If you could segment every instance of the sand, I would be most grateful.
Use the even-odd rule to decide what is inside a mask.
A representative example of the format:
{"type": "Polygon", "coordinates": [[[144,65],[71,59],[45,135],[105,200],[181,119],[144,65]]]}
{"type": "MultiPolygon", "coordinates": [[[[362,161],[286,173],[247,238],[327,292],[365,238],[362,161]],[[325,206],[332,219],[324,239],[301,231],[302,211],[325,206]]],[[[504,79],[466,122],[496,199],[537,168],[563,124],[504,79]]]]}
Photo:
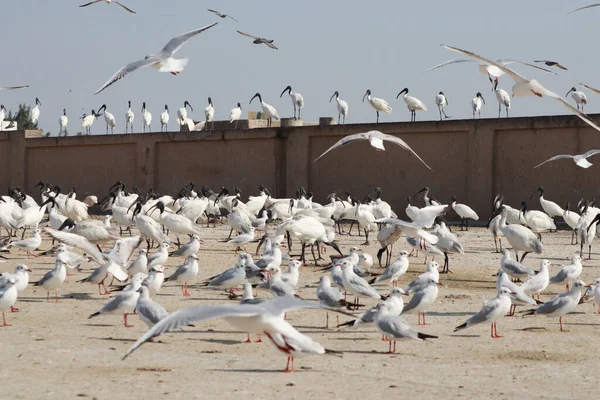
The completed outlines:
{"type": "MultiPolygon", "coordinates": [[[[596,393],[598,385],[596,353],[600,350],[600,343],[597,339],[600,317],[592,313],[592,303],[582,305],[572,314],[565,317],[567,333],[559,332],[558,319],[538,316],[505,318],[498,323],[498,331],[505,338],[492,340],[488,323],[455,333],[452,329],[481,308],[483,299],[495,297],[495,279],[491,276],[499,267],[500,255],[493,253],[493,242],[487,229],[473,228],[467,232],[457,232],[466,251],[465,255],[451,255],[452,274],[441,276],[440,294],[427,319],[430,325],[417,328],[425,333],[438,335],[439,339],[426,342],[398,342],[398,354],[386,354],[388,347],[374,326],[353,330],[324,329],[325,312],[306,310],[287,314],[291,323],[329,349],[341,351],[341,355],[308,356],[296,359],[296,372],[290,375],[277,372],[285,367],[286,357],[268,342],[245,344],[246,334],[234,331],[225,321],[213,321],[162,336],[159,342],[146,344],[125,361],[120,358],[131,344],[146,331],[146,326],[134,315],[128,320],[136,327],[124,328],[120,315],[106,315],[90,320],[86,318],[107,302],[107,296],[99,296],[96,285],[77,283],[86,273],[71,277],[62,289],[60,303],[46,303],[46,291],[30,285],[18,300],[19,313],[6,313],[12,327],[0,327],[2,398],[40,398],[53,399],[82,398],[161,398],[212,399],[280,397],[302,399],[317,396],[345,399],[381,398],[385,396],[419,398],[516,398],[582,398],[596,393]]],[[[205,229],[205,243],[200,252],[200,280],[213,275],[234,264],[237,255],[230,246],[220,242],[229,232],[228,226],[205,229]]],[[[191,297],[183,298],[179,287],[167,282],[155,299],[171,312],[186,306],[231,303],[222,291],[193,288],[191,297]]],[[[570,232],[544,234],[545,256],[557,265],[567,263],[571,253],[579,248],[570,244],[570,232]]],[[[33,282],[54,265],[51,256],[26,260],[24,252],[13,250],[0,270],[12,271],[16,263],[25,262],[32,270],[33,282]]],[[[315,300],[319,273],[313,265],[301,270],[300,296],[315,300]]],[[[600,274],[597,252],[585,263],[582,278],[589,283],[600,274]]],[[[423,257],[410,257],[411,266],[400,283],[405,284],[424,269],[423,257]]],[[[364,237],[337,236],[342,251],[364,242],[364,237]]],[[[552,285],[543,296],[542,300],[565,290],[563,285],[552,285]]],[[[529,255],[524,264],[537,268],[542,257],[529,255]]],[[[362,248],[374,256],[379,246],[376,242],[362,248]]],[[[404,317],[414,326],[418,323],[416,313],[404,317]]],[[[170,259],[169,268],[183,263],[183,259],[170,259]]],[[[395,250],[410,247],[401,239],[395,250]]],[[[48,249],[51,243],[46,239],[41,247],[48,249]]],[[[295,241],[292,254],[297,254],[299,247],[295,241]]],[[[389,286],[379,286],[380,292],[387,292],[389,286]]]]}

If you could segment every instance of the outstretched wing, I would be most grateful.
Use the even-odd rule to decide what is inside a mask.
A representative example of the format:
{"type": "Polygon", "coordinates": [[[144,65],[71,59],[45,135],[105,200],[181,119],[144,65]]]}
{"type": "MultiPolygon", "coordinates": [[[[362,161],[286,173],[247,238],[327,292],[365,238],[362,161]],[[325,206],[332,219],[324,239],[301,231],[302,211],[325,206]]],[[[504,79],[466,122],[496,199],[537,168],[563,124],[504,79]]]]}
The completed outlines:
{"type": "Polygon", "coordinates": [[[457,63],[474,62],[476,62],[474,60],[464,59],[458,59],[456,60],[450,60],[432,67],[426,70],[427,71],[425,72],[430,71],[449,65],[457,63]]]}
{"type": "Polygon", "coordinates": [[[384,134],[383,139],[398,145],[408,151],[415,155],[427,168],[431,170],[431,169],[424,161],[407,143],[401,139],[397,137],[392,135],[384,134]]]}
{"type": "Polygon", "coordinates": [[[584,86],[584,87],[593,92],[597,94],[600,94],[600,90],[594,88],[580,82],[580,85],[584,86]]]}
{"type": "Polygon", "coordinates": [[[100,252],[96,246],[95,246],[85,238],[79,235],[67,232],[60,231],[52,228],[45,228],[44,230],[51,236],[58,241],[77,248],[81,249],[94,259],[97,263],[104,264],[106,261],[104,255],[100,252]]]}
{"type": "Polygon", "coordinates": [[[159,60],[159,58],[155,56],[150,56],[150,57],[130,63],[120,69],[99,89],[94,94],[98,94],[109,86],[133,72],[138,69],[151,65],[159,60]]]}
{"type": "Polygon", "coordinates": [[[93,4],[97,3],[101,1],[104,1],[102,0],[93,0],[95,1],[91,1],[91,2],[80,5],[79,7],[86,7],[93,4]]]}
{"type": "Polygon", "coordinates": [[[213,23],[213,24],[194,30],[188,32],[178,36],[170,40],[160,52],[167,54],[172,55],[178,51],[188,40],[206,30],[218,24],[218,22],[213,23]]]}
{"type": "Polygon", "coordinates": [[[537,168],[546,163],[560,159],[569,158],[573,158],[573,156],[572,155],[568,155],[564,154],[566,155],[558,155],[551,158],[541,163],[534,167],[534,169],[537,168]]]}
{"type": "Polygon", "coordinates": [[[25,85],[23,86],[16,86],[4,87],[0,87],[0,91],[7,90],[14,90],[18,89],[25,88],[29,87],[29,85],[25,85]]]}
{"type": "Polygon", "coordinates": [[[343,146],[355,141],[362,140],[368,140],[368,138],[365,133],[361,133],[357,134],[351,135],[345,137],[341,139],[333,145],[312,162],[315,162],[329,152],[335,149],[343,146]]]}
{"type": "Polygon", "coordinates": [[[600,6],[600,3],[595,3],[597,4],[592,4],[587,6],[581,7],[572,11],[566,14],[569,15],[578,11],[579,11],[590,8],[595,7],[596,7],[600,6]]]}
{"type": "Polygon", "coordinates": [[[555,72],[539,66],[525,62],[513,59],[502,59],[504,60],[497,60],[504,65],[513,64],[511,63],[516,63],[540,70],[550,74],[557,75],[555,72]]]}
{"type": "Polygon", "coordinates": [[[135,13],[133,14],[137,13],[119,2],[115,1],[112,2],[120,6],[127,11],[131,13],[135,13]]]}
{"type": "Polygon", "coordinates": [[[246,33],[242,32],[238,30],[237,31],[238,33],[245,36],[252,38],[256,40],[260,38],[259,37],[246,33]]]}
{"type": "Polygon", "coordinates": [[[594,149],[595,150],[590,150],[586,152],[582,155],[584,159],[589,157],[600,153],[600,150],[594,149]]]}
{"type": "Polygon", "coordinates": [[[271,48],[274,49],[278,50],[278,48],[271,42],[265,42],[266,45],[271,48]]]}

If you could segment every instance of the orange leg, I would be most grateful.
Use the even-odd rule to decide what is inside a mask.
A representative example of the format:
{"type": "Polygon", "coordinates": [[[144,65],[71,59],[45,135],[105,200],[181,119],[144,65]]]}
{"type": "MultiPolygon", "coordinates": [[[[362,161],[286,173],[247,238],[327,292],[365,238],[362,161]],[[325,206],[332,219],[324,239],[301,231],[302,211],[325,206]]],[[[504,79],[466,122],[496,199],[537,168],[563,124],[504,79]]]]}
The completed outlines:
{"type": "Polygon", "coordinates": [[[569,332],[569,330],[567,330],[563,329],[562,319],[562,315],[559,319],[560,327],[560,331],[563,332],[569,332]]]}
{"type": "Polygon", "coordinates": [[[287,373],[291,373],[294,372],[294,357],[292,356],[288,356],[286,367],[286,369],[281,372],[287,373]],[[291,364],[291,369],[290,366],[290,362],[291,364]]]}
{"type": "Polygon", "coordinates": [[[3,325],[1,326],[12,326],[11,324],[7,324],[5,316],[5,314],[6,313],[2,312],[3,321],[3,325]]]}
{"type": "Polygon", "coordinates": [[[263,342],[262,337],[261,335],[258,335],[258,340],[255,342],[260,343],[262,343],[263,342]]]}
{"type": "Polygon", "coordinates": [[[124,315],[124,327],[129,328],[133,327],[133,325],[129,325],[128,322],[127,318],[128,314],[126,312],[124,315]]]}
{"type": "Polygon", "coordinates": [[[250,343],[252,342],[250,338],[250,334],[248,332],[247,336],[247,340],[243,343],[250,343]]]}
{"type": "Polygon", "coordinates": [[[59,300],[59,290],[57,289],[55,289],[55,303],[61,302],[59,300]]]}
{"type": "Polygon", "coordinates": [[[12,306],[11,307],[11,312],[17,312],[21,311],[19,309],[12,306]]]}
{"type": "Polygon", "coordinates": [[[496,322],[492,323],[492,338],[500,338],[503,336],[498,335],[497,330],[496,322]]]}

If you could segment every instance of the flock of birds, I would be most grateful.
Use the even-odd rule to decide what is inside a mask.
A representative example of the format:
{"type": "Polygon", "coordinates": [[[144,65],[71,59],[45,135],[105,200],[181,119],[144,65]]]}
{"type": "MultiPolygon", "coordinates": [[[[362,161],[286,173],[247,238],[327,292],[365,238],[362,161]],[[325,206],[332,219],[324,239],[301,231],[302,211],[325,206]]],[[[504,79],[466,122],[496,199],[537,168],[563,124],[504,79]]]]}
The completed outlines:
{"type": "MultiPolygon", "coordinates": [[[[433,197],[427,186],[409,198],[404,211],[410,221],[401,220],[382,196],[382,189],[376,188],[361,201],[347,192],[344,200],[333,191],[322,205],[314,201],[310,192],[300,187],[293,198],[275,198],[265,186],[243,203],[241,190],[222,187],[219,193],[190,183],[173,196],[150,191],[141,194],[135,185],[129,193],[122,182],[115,183],[101,201],[95,196],[77,199],[75,187],[65,195],[60,186],[38,182],[41,204],[18,188],[9,188],[8,195],[0,197],[0,227],[7,230],[8,237],[1,242],[2,251],[22,250],[29,256],[55,256],[55,266],[34,284],[29,278],[30,267],[18,263],[14,273],[4,273],[0,278],[0,307],[4,326],[8,326],[6,312],[13,311],[21,293],[32,283],[47,291],[47,301],[59,302],[59,291],[69,275],[90,262],[97,265],[89,275],[77,282],[98,286],[99,296],[116,294],[88,318],[96,318],[109,314],[123,315],[124,327],[130,326],[128,317],[135,313],[151,328],[124,354],[124,359],[145,343],[166,332],[183,329],[191,323],[222,318],[241,331],[266,337],[287,357],[286,373],[294,370],[294,356],[302,354],[325,354],[327,349],[292,326],[285,318],[286,313],[299,309],[321,309],[327,312],[327,328],[330,311],[338,315],[337,328],[374,325],[388,341],[389,352],[396,352],[396,340],[425,340],[439,337],[415,330],[402,316],[417,312],[419,325],[426,325],[426,312],[435,307],[441,273],[450,273],[449,256],[466,253],[459,238],[447,225],[445,216],[455,213],[461,220],[461,229],[469,230],[469,220],[479,220],[477,213],[454,197],[445,205],[433,197]],[[244,292],[239,304],[187,307],[169,314],[155,297],[165,282],[180,284],[182,296],[190,296],[190,288],[225,290],[232,300],[240,287],[244,292]],[[230,227],[229,237],[224,241],[238,252],[235,262],[216,276],[201,278],[202,233],[218,220],[230,227]],[[314,265],[323,271],[316,293],[319,302],[305,301],[298,294],[301,267],[307,264],[306,249],[311,251],[314,265]],[[355,223],[369,245],[369,234],[375,235],[381,247],[375,258],[355,245],[343,252],[336,242],[336,235],[351,234],[355,223]],[[409,257],[415,252],[425,256],[427,270],[401,288],[398,284],[409,269],[409,257]],[[101,221],[90,218],[88,207],[98,203],[108,214],[101,221]],[[169,277],[164,276],[164,265],[170,258],[182,259],[181,263],[169,277]],[[47,251],[35,254],[42,247],[42,233],[59,243],[47,251]],[[327,246],[338,252],[325,267],[319,264],[327,246]],[[400,250],[394,258],[393,246],[402,238],[414,251],[400,250]],[[295,241],[300,243],[299,257],[290,255],[295,241]],[[377,303],[358,314],[353,314],[372,299],[377,303]],[[414,206],[414,198],[422,194],[425,207],[414,206]],[[255,256],[246,250],[248,246],[259,241],[255,256]],[[435,256],[444,257],[443,266],[433,260],[435,256]],[[339,314],[352,318],[340,324],[339,314]],[[267,294],[268,298],[255,297],[255,292],[267,294]],[[11,240],[22,229],[21,240],[11,240]],[[180,239],[186,235],[190,240],[183,245],[180,239]],[[27,228],[34,232],[25,238],[27,228]],[[413,295],[406,304],[402,298],[413,295]],[[375,271],[377,261],[382,269],[375,271]]],[[[524,200],[518,209],[510,207],[499,194],[493,201],[494,214],[486,224],[502,257],[498,261],[497,294],[469,319],[456,327],[456,331],[484,323],[491,323],[491,337],[498,338],[497,322],[505,315],[514,315],[516,306],[530,306],[523,313],[558,317],[563,332],[562,317],[571,312],[586,298],[600,305],[600,277],[587,286],[581,279],[584,245],[590,253],[592,242],[599,228],[600,210],[592,201],[581,200],[573,211],[544,198],[544,188],[539,186],[537,196],[543,211],[530,210],[524,200]],[[556,230],[554,218],[563,218],[581,244],[580,252],[572,254],[570,264],[564,266],[552,277],[549,271],[550,262],[543,258],[537,271],[523,263],[526,255],[532,252],[543,254],[542,233],[556,230]],[[542,303],[540,297],[549,285],[566,283],[567,291],[542,303]],[[508,249],[502,247],[503,237],[516,254],[513,260],[508,249]]]]}
{"type": "MultiPolygon", "coordinates": [[[[498,102],[498,119],[504,107],[507,118],[511,107],[511,95],[505,90],[499,87],[499,78],[505,74],[514,80],[515,84],[512,89],[512,97],[543,96],[554,98],[595,129],[600,130],[599,126],[583,113],[588,101],[586,94],[573,86],[564,97],[571,96],[577,108],[572,107],[563,97],[547,89],[535,79],[528,79],[507,66],[511,64],[523,65],[552,74],[557,74],[549,69],[529,63],[511,59],[498,60],[494,61],[469,51],[455,47],[442,45],[444,48],[457,52],[470,58],[447,61],[426,70],[430,71],[450,65],[474,62],[478,63],[479,71],[487,75],[498,102]]],[[[120,69],[104,84],[94,94],[100,93],[111,85],[141,68],[150,66],[162,72],[169,72],[175,76],[183,71],[188,62],[187,58],[177,60],[174,56],[188,40],[213,27],[218,23],[214,23],[172,38],[158,53],[150,54],[139,60],[129,63],[120,69]]],[[[205,111],[205,120],[198,122],[188,116],[186,105],[190,105],[186,100],[183,107],[177,111],[177,123],[191,131],[204,130],[211,121],[214,130],[214,116],[215,110],[210,96],[205,111]]],[[[411,115],[411,121],[416,121],[416,113],[428,110],[424,102],[409,94],[409,88],[404,88],[395,98],[402,97],[411,115]]],[[[376,120],[378,124],[380,113],[392,114],[392,108],[385,99],[372,96],[371,90],[367,90],[364,97],[376,112],[376,120]]],[[[264,102],[259,92],[250,101],[258,97],[262,114],[270,123],[281,118],[273,105],[264,102]]],[[[301,94],[293,91],[289,85],[281,94],[280,98],[287,90],[293,105],[294,119],[299,118],[301,110],[304,106],[304,99],[301,94]]],[[[330,100],[336,99],[339,122],[345,123],[349,110],[348,103],[339,97],[339,91],[335,91],[330,100]]],[[[445,113],[450,101],[441,90],[434,99],[438,109],[440,120],[452,118],[445,113]]],[[[88,135],[95,120],[103,115],[101,110],[92,109],[89,115],[83,114],[81,127],[88,135]]],[[[481,116],[482,107],[486,104],[482,93],[478,91],[471,101],[472,117],[481,116]]],[[[239,34],[253,39],[253,44],[263,44],[273,49],[278,49],[274,44],[274,40],[246,33],[238,30],[239,34]]],[[[142,131],[151,130],[152,115],[143,103],[142,112],[143,120],[142,131]]],[[[107,106],[103,106],[107,134],[109,129],[113,133],[116,126],[115,116],[105,110],[107,106]]],[[[240,102],[230,111],[229,122],[237,125],[242,113],[240,102]]],[[[68,118],[65,108],[59,119],[59,136],[67,133],[68,118]]],[[[550,68],[568,70],[560,62],[545,59],[534,61],[550,68]]],[[[131,13],[136,13],[132,9],[119,2],[111,0],[96,0],[79,6],[86,7],[103,1],[108,4],[114,3],[131,13]]],[[[130,127],[132,133],[134,116],[130,102],[125,118],[126,134],[130,127]]],[[[160,115],[161,130],[168,128],[169,118],[168,105],[160,115]]],[[[36,97],[36,104],[31,114],[32,123],[36,123],[39,117],[39,101],[36,97]]],[[[222,19],[227,18],[237,22],[235,18],[216,10],[207,10],[222,19]]],[[[7,114],[4,105],[0,105],[0,131],[7,114]]],[[[579,83],[585,88],[599,95],[600,90],[585,84],[579,83]]],[[[597,3],[571,11],[574,12],[598,6],[597,3]]],[[[0,89],[3,90],[24,88],[29,86],[13,86],[0,89]]]]}

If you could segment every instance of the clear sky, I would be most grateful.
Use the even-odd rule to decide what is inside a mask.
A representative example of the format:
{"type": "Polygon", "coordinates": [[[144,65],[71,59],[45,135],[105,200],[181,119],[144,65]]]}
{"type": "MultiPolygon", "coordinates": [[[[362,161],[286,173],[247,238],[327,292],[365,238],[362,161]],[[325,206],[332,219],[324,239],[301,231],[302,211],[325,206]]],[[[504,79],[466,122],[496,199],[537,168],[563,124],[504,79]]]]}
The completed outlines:
{"type": "MultiPolygon", "coordinates": [[[[250,0],[121,0],[138,14],[130,14],[116,5],[100,3],[86,8],[77,7],[83,0],[17,0],[2,4],[0,86],[30,84],[30,89],[0,93],[0,103],[15,111],[20,101],[33,105],[36,96],[42,102],[39,127],[56,135],[62,109],[67,108],[70,134],[80,131],[80,115],[104,104],[117,118],[117,131],[123,131],[127,101],[132,100],[136,131],[141,131],[141,101],[146,101],[154,117],[153,129],[159,130],[158,118],[165,104],[169,105],[173,122],[176,110],[187,99],[194,108],[193,119],[202,120],[208,96],[212,96],[217,120],[226,119],[237,102],[241,102],[244,112],[258,109],[258,103],[247,104],[255,92],[261,92],[264,101],[276,107],[281,117],[290,117],[293,109],[288,95],[278,98],[284,87],[290,85],[305,98],[304,119],[314,121],[320,116],[337,116],[335,104],[327,102],[336,89],[349,104],[348,123],[373,122],[376,115],[368,104],[360,101],[369,87],[375,96],[385,98],[393,108],[392,116],[383,115],[381,121],[409,121],[410,116],[403,100],[394,98],[405,86],[428,106],[429,112],[418,113],[417,120],[438,119],[434,97],[442,89],[451,103],[446,112],[454,118],[471,118],[470,100],[480,90],[488,102],[481,115],[488,118],[497,116],[497,103],[488,80],[473,64],[453,65],[429,73],[423,70],[460,55],[438,47],[443,43],[471,50],[490,58],[512,58],[529,61],[539,58],[555,59],[570,69],[553,76],[524,67],[514,67],[526,77],[535,77],[550,89],[564,96],[571,87],[580,81],[599,88],[597,41],[600,7],[567,16],[567,12],[591,1],[530,0],[491,2],[477,0],[412,2],[393,0],[366,1],[344,0],[313,1],[250,0]],[[176,55],[181,58],[190,58],[189,64],[178,77],[149,68],[137,71],[95,96],[95,91],[122,66],[159,50],[174,36],[219,20],[219,25],[189,41],[176,55]],[[252,44],[250,39],[235,33],[236,29],[275,40],[279,51],[252,44]],[[221,20],[205,9],[213,8],[232,15],[240,22],[221,20]]],[[[552,99],[514,98],[511,116],[560,114],[569,112],[552,99]]],[[[589,99],[587,113],[600,112],[600,96],[587,92],[589,99]]],[[[500,79],[500,86],[509,91],[513,81],[506,77],[500,79]]],[[[93,133],[104,133],[104,120],[97,120],[93,133]]]]}

